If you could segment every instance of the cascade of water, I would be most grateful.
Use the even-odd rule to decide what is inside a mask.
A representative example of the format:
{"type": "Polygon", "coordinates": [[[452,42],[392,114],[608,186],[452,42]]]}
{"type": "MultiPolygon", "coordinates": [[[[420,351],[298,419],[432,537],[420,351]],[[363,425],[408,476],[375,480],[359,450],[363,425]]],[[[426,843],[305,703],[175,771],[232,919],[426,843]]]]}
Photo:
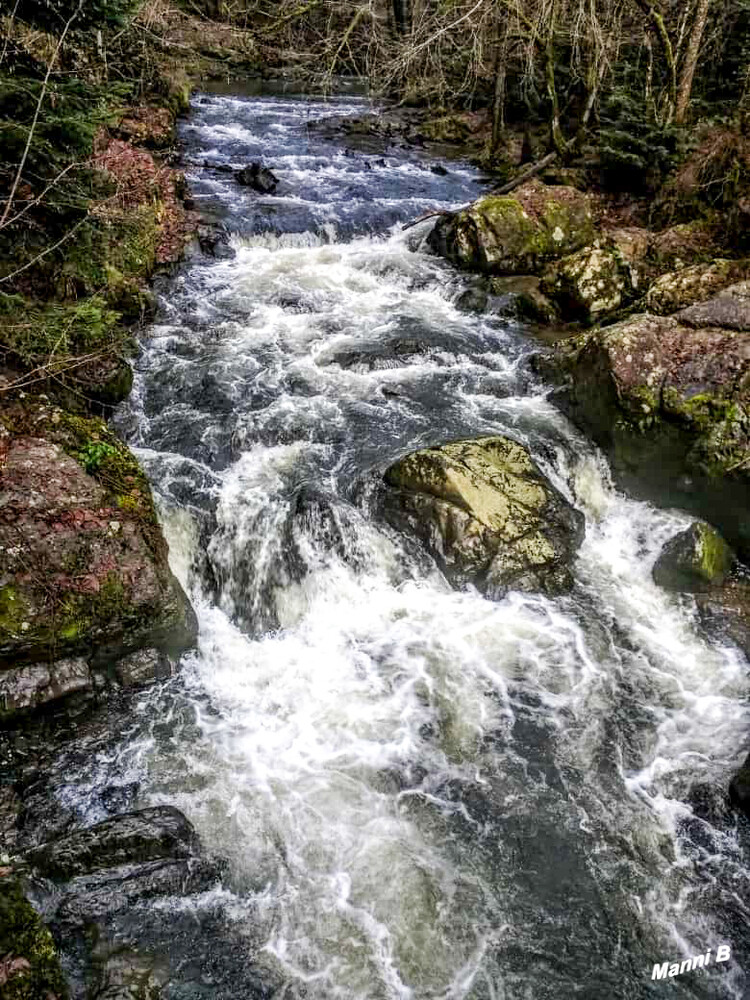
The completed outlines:
{"type": "MultiPolygon", "coordinates": [[[[159,498],[175,570],[192,592],[201,622],[200,647],[173,682],[144,696],[131,731],[60,792],[96,819],[93,791],[103,781],[139,782],[142,803],[171,801],[188,814],[208,847],[231,861],[226,886],[189,905],[224,914],[211,946],[224,970],[265,958],[312,998],[464,998],[657,997],[666,985],[650,982],[651,964],[728,940],[742,907],[731,887],[748,877],[734,835],[696,819],[686,801],[693,784],[724,782],[747,727],[745,662],[735,649],[710,644],[699,632],[691,607],[654,586],[649,571],[662,543],[688,520],[617,495],[602,459],[548,403],[523,366],[531,341],[510,320],[462,314],[455,305],[464,281],[442,263],[416,250],[392,225],[429,207],[463,203],[481,190],[472,169],[448,163],[445,177],[401,156],[381,158],[313,144],[304,123],[324,109],[289,99],[202,96],[183,134],[193,160],[238,166],[261,155],[283,181],[274,196],[250,195],[223,173],[202,167],[191,178],[199,199],[232,226],[235,258],[221,262],[194,259],[164,290],[161,316],[143,344],[134,393],[117,419],[139,451],[159,498]],[[575,567],[576,589],[561,600],[513,593],[499,603],[450,589],[425,554],[381,522],[369,500],[381,471],[400,454],[424,444],[488,433],[506,433],[529,446],[545,470],[586,514],[586,539],[575,567]]],[[[685,976],[669,990],[672,997],[741,997],[743,977],[735,963],[724,974],[685,976]]],[[[215,972],[211,997],[249,996],[215,972]]],[[[358,102],[342,101],[325,113],[361,111],[358,102]]]]}

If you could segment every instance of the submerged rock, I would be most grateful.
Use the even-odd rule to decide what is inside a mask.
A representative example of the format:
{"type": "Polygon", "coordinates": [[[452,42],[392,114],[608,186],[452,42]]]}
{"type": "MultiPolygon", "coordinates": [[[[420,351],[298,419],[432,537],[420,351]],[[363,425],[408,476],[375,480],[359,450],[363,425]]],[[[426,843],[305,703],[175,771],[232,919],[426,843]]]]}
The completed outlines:
{"type": "MultiPolygon", "coordinates": [[[[133,455],[100,420],[74,416],[41,400],[7,406],[0,421],[0,640],[0,711],[7,716],[63,697],[91,693],[97,684],[96,675],[107,675],[113,663],[142,648],[152,649],[173,658],[194,644],[198,627],[188,600],[167,566],[167,547],[159,527],[148,482],[133,455]]],[[[126,663],[120,668],[120,684],[135,676],[126,663]]]]}
{"type": "Polygon", "coordinates": [[[216,259],[233,259],[237,254],[230,244],[229,234],[221,226],[203,225],[197,228],[197,238],[201,251],[207,255],[216,259]]]}
{"type": "Polygon", "coordinates": [[[258,162],[254,162],[236,172],[235,176],[239,184],[250,187],[259,193],[264,194],[270,194],[274,193],[280,180],[269,169],[264,167],[258,162]]]}
{"type": "Polygon", "coordinates": [[[569,255],[594,241],[596,234],[590,205],[586,195],[570,187],[546,186],[537,181],[530,181],[508,196],[489,195],[479,199],[464,209],[441,216],[427,240],[432,250],[462,269],[493,275],[528,274],[539,273],[547,263],[569,255]]]}
{"type": "Polygon", "coordinates": [[[687,529],[677,534],[665,544],[653,568],[653,580],[665,589],[686,592],[696,591],[723,584],[734,562],[734,556],[730,548],[718,532],[705,522],[696,522],[687,529]]]}
{"type": "Polygon", "coordinates": [[[458,585],[472,583],[490,597],[500,597],[510,588],[555,594],[566,591],[573,584],[569,566],[584,536],[584,517],[548,482],[523,446],[502,436],[455,442],[414,452],[392,465],[384,475],[391,489],[387,498],[386,515],[397,527],[406,528],[421,538],[442,566],[448,577],[458,585]]]}

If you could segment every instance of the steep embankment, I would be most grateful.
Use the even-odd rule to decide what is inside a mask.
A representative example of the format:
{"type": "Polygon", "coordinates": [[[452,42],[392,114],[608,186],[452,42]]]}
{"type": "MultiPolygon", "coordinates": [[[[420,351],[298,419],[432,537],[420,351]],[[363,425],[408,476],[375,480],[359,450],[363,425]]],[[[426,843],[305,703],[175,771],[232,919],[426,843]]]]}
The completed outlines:
{"type": "MultiPolygon", "coordinates": [[[[30,711],[58,708],[57,724],[122,689],[138,687],[170,674],[182,652],[196,643],[197,623],[188,599],[169,568],[167,550],[148,481],[133,454],[100,419],[130,392],[137,328],[154,314],[150,278],[179,260],[198,226],[184,179],[176,164],[175,116],[187,109],[192,82],[204,74],[252,71],[256,55],[249,33],[151,3],[125,13],[119,5],[81,5],[66,19],[19,2],[13,15],[1,19],[0,118],[4,138],[0,162],[0,723],[6,734],[22,727],[30,711]]],[[[0,797],[0,992],[9,999],[64,998],[68,990],[51,937],[25,894],[39,903],[38,886],[15,851],[19,820],[27,805],[4,774],[0,797]]],[[[189,885],[178,863],[163,862],[157,874],[140,835],[122,848],[117,864],[143,862],[150,893],[164,878],[174,892],[189,885]]],[[[118,956],[115,969],[102,965],[104,985],[151,990],[138,966],[118,956]]]]}
{"type": "Polygon", "coordinates": [[[0,171],[0,468],[3,503],[0,524],[4,557],[0,584],[0,708],[3,718],[69,696],[92,696],[110,683],[133,683],[132,671],[111,666],[123,656],[148,649],[136,672],[140,683],[169,669],[165,660],[195,640],[195,621],[186,599],[167,567],[166,548],[155,514],[149,486],[132,455],[98,420],[130,392],[136,329],[153,314],[152,274],[177,262],[195,232],[198,220],[176,160],[175,119],[187,106],[192,82],[203,75],[254,71],[258,57],[250,33],[157,4],[79,5],[52,30],[32,4],[21,3],[3,22],[3,62],[0,66],[0,117],[6,136],[0,171]]]}

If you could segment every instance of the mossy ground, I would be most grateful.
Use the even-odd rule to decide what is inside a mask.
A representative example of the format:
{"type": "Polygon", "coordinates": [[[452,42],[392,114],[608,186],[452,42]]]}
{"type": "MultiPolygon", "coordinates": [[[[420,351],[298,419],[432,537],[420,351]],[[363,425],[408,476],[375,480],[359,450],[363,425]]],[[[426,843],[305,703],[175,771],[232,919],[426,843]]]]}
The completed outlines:
{"type": "Polygon", "coordinates": [[[5,964],[11,971],[6,983],[0,986],[0,995],[5,1000],[66,1000],[69,993],[51,934],[25,896],[20,881],[9,874],[0,875],[0,964],[5,964]]]}

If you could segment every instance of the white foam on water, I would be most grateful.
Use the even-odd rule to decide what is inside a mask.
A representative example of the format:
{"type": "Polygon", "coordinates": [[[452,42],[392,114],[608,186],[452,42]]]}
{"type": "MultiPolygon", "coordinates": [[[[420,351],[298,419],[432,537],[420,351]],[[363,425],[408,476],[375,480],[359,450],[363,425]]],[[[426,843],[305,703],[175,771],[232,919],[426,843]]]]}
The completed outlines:
{"type": "MultiPolygon", "coordinates": [[[[167,496],[180,456],[158,457],[149,437],[162,414],[151,396],[166,371],[190,388],[212,374],[230,403],[214,415],[198,395],[175,401],[165,416],[229,426],[230,458],[214,474],[215,528],[207,541],[188,503],[161,502],[174,573],[192,592],[201,627],[199,650],[186,658],[180,678],[197,725],[165,742],[139,734],[121,752],[152,802],[172,801],[188,814],[208,848],[230,859],[237,900],[251,899],[266,951],[315,998],[447,1000],[526,997],[551,982],[562,997],[570,981],[552,965],[524,994],[513,972],[513,951],[558,949],[541,896],[535,925],[516,899],[513,838],[538,808],[541,837],[565,833],[602,893],[602,923],[668,940],[693,955],[713,926],[711,915],[691,905],[697,880],[680,838],[680,822],[692,814],[684,800],[694,781],[725,782],[747,729],[746,663],[736,649],[707,641],[690,602],[661,591],[650,578],[662,542],[689,523],[685,515],[629,500],[613,489],[605,463],[538,392],[527,394],[520,370],[528,345],[511,324],[461,313],[455,305],[462,277],[414,248],[414,234],[395,232],[340,242],[330,234],[258,233],[233,237],[236,259],[194,266],[174,288],[168,324],[152,328],[131,402],[152,476],[167,496]],[[514,592],[498,603],[451,589],[435,567],[348,491],[348,470],[376,478],[384,457],[453,436],[506,433],[530,447],[546,474],[586,514],[586,536],[575,564],[576,589],[560,600],[514,592]],[[215,590],[194,573],[204,556],[213,567],[215,590]],[[374,343],[389,367],[370,364],[366,350],[374,343]],[[490,836],[502,865],[485,851],[490,836]],[[305,507],[303,487],[319,490],[305,507]],[[196,351],[179,356],[180,339],[196,351]]],[[[241,120],[203,126],[206,146],[258,137],[246,102],[211,97],[211,108],[229,107],[241,120]]],[[[295,122],[298,104],[277,102],[263,112],[295,122]]],[[[163,691],[143,698],[143,722],[152,725],[163,691]]],[[[577,911],[568,913],[573,938],[590,926],[577,911]]],[[[716,996],[737,997],[735,980],[726,976],[716,996]]],[[[240,901],[233,918],[248,919],[240,901]]]]}

